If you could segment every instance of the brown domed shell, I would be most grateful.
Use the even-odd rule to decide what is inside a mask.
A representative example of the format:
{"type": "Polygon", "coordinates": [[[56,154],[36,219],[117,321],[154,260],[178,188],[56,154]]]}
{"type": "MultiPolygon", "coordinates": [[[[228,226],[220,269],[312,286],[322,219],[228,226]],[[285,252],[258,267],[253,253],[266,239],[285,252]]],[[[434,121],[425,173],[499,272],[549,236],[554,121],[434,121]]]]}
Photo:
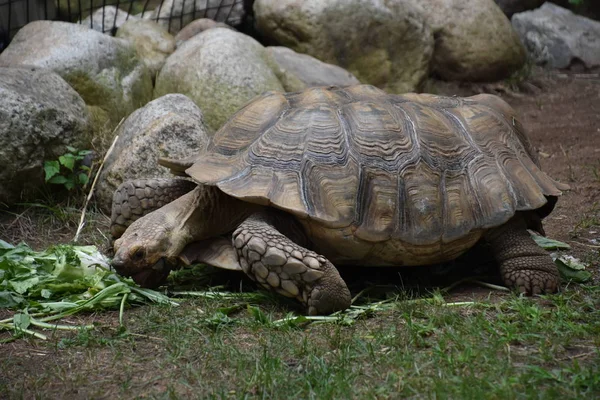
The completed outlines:
{"type": "Polygon", "coordinates": [[[415,94],[391,95],[371,86],[361,85],[344,88],[313,88],[297,93],[267,93],[249,103],[228,121],[215,135],[208,149],[186,172],[199,182],[215,185],[229,195],[251,202],[274,206],[289,212],[300,218],[309,218],[331,228],[352,227],[355,236],[368,241],[378,241],[397,238],[409,243],[422,244],[457,240],[471,231],[502,225],[517,211],[538,209],[547,203],[547,197],[560,195],[560,186],[540,170],[530,144],[511,107],[496,96],[480,95],[464,99],[415,94]]]}

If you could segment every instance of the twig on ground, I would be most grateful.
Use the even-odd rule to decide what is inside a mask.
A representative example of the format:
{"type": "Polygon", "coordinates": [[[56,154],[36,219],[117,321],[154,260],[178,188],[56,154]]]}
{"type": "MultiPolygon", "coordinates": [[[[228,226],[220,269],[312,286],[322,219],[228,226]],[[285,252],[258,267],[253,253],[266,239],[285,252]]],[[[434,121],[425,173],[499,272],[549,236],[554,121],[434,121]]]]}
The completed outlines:
{"type": "Polygon", "coordinates": [[[129,332],[128,332],[125,334],[137,337],[145,338],[158,341],[167,342],[167,340],[166,339],[152,336],[141,334],[129,332]]]}
{"type": "MultiPolygon", "coordinates": [[[[79,224],[76,233],[74,237],[73,242],[77,242],[82,229],[83,228],[88,204],[91,199],[98,179],[100,175],[104,165],[107,159],[112,152],[119,137],[120,136],[116,135],[111,145],[105,155],[101,163],[91,186],[87,197],[83,207],[79,224]]],[[[113,134],[119,129],[125,119],[123,117],[115,129],[114,128],[113,134]]]]}

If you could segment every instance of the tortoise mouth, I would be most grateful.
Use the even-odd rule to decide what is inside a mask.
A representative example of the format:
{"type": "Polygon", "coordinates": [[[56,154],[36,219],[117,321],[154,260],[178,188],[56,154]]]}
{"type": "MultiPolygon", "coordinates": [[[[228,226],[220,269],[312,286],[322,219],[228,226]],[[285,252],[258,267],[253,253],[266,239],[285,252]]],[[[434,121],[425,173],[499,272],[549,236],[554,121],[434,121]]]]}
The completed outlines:
{"type": "Polygon", "coordinates": [[[175,267],[176,266],[163,257],[158,260],[154,265],[143,270],[129,273],[125,271],[119,273],[124,276],[130,276],[134,281],[136,283],[142,287],[147,288],[156,288],[166,282],[168,276],[175,267]]]}

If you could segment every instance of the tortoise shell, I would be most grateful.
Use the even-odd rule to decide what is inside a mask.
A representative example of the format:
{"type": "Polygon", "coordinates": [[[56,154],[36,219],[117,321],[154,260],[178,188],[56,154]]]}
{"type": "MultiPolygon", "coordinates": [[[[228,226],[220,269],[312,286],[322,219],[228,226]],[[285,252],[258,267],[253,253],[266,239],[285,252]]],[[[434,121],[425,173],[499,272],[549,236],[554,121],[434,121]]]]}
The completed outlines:
{"type": "MultiPolygon", "coordinates": [[[[363,257],[378,252],[408,251],[416,254],[424,248],[433,255],[418,264],[452,258],[438,255],[445,249],[454,255],[473,245],[485,230],[503,224],[518,211],[539,209],[543,215],[550,211],[562,187],[540,170],[533,149],[511,107],[494,95],[479,95],[467,98],[444,97],[422,94],[390,95],[372,86],[360,85],[346,88],[327,87],[310,89],[296,93],[267,93],[253,100],[238,112],[215,134],[206,152],[196,159],[186,173],[199,182],[216,186],[229,195],[250,202],[273,206],[293,214],[308,228],[315,242],[324,241],[330,252],[350,253],[349,258],[363,257]],[[376,243],[392,240],[397,243],[387,250],[376,243]],[[356,244],[373,244],[367,249],[355,249],[356,244]]],[[[401,260],[386,262],[385,258],[379,264],[398,264],[401,260]]]]}

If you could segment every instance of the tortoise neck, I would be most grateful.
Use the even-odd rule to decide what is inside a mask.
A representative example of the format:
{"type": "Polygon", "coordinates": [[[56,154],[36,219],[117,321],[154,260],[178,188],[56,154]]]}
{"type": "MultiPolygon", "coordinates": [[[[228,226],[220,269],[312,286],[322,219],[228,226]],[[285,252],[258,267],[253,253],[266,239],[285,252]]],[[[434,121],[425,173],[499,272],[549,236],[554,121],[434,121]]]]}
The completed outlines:
{"type": "Polygon", "coordinates": [[[214,186],[203,185],[199,184],[197,188],[190,192],[192,198],[190,202],[189,212],[183,218],[181,227],[185,230],[190,242],[209,238],[222,235],[232,231],[244,220],[250,215],[260,209],[261,206],[239,200],[226,194],[214,186]]]}

